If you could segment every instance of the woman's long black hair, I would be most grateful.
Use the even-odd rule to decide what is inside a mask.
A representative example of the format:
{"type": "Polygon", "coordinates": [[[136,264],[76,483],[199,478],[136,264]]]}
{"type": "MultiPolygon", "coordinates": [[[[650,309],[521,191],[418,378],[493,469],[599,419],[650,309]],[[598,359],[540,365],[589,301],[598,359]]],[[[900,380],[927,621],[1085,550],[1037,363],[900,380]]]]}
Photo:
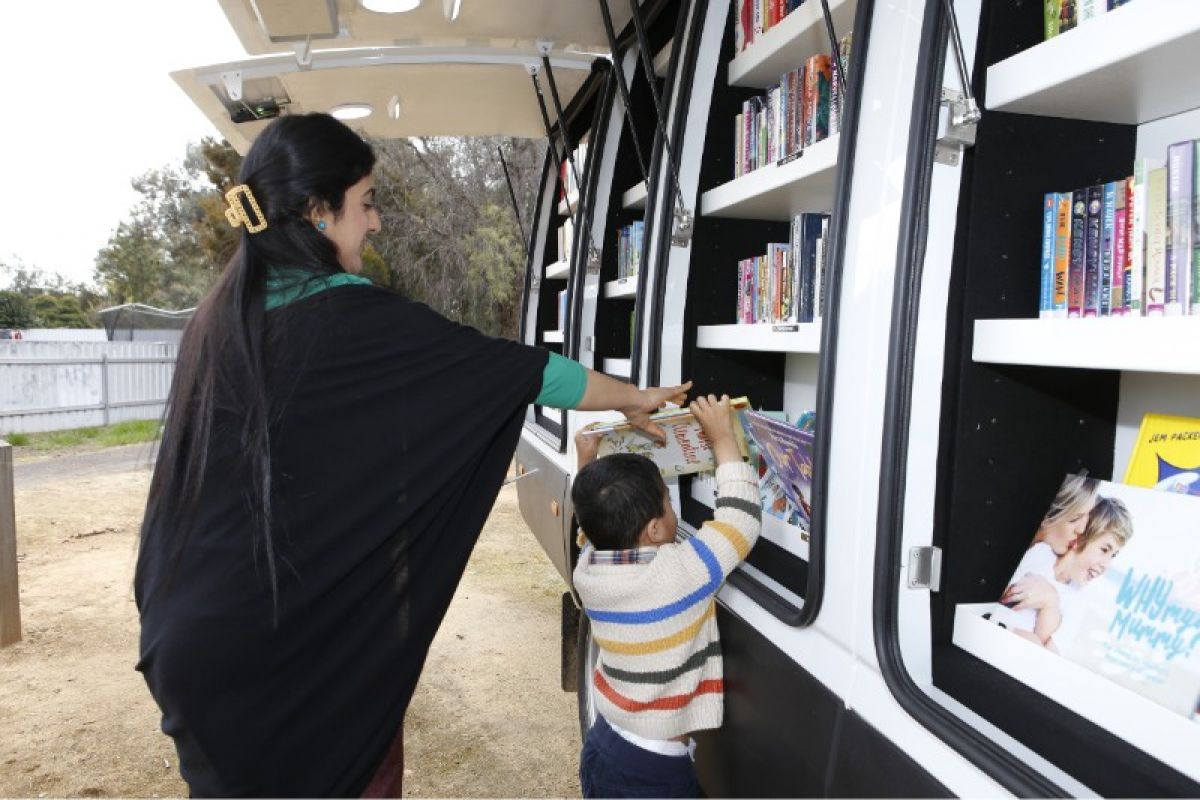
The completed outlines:
{"type": "MultiPolygon", "coordinates": [[[[194,521],[207,465],[216,411],[240,421],[238,448],[248,480],[247,498],[255,520],[254,555],[264,554],[276,610],[278,597],[275,543],[271,522],[271,446],[268,429],[274,409],[266,388],[266,365],[272,354],[266,331],[265,290],[269,268],[298,269],[316,276],[341,272],[335,244],[312,226],[312,211],[319,207],[339,216],[346,191],[372,172],[376,158],[370,146],[347,126],[325,113],[280,117],[261,132],[241,165],[239,181],[250,189],[268,225],[257,233],[242,232],[238,248],[215,286],[198,306],[183,335],[168,400],[161,443],[141,531],[141,547],[146,548],[153,537],[163,537],[154,544],[172,566],[178,559],[194,521]]],[[[246,212],[254,222],[257,215],[246,203],[246,212]]],[[[144,592],[161,587],[140,587],[144,592]]]]}

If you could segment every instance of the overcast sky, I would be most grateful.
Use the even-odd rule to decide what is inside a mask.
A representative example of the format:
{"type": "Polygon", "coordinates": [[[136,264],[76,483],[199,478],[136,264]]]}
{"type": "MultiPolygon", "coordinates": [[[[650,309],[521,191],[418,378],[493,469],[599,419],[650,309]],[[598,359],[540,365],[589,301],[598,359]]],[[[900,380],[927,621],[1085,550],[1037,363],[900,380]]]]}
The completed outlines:
{"type": "Polygon", "coordinates": [[[3,114],[0,131],[0,261],[22,260],[26,265],[61,274],[74,281],[91,281],[94,257],[137,198],[129,180],[151,169],[182,161],[188,144],[218,133],[167,73],[173,70],[241,59],[246,55],[215,0],[22,0],[5,3],[4,42],[0,46],[3,114]]]}

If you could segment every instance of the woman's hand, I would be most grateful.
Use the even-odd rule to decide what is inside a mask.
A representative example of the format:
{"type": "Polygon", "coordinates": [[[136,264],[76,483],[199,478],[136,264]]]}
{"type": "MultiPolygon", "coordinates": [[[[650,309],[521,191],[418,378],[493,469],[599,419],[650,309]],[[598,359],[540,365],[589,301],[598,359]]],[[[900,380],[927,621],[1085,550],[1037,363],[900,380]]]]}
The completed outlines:
{"type": "Polygon", "coordinates": [[[1001,598],[1001,602],[1016,611],[1020,611],[1028,609],[1041,610],[1058,606],[1058,594],[1054,587],[1043,577],[1035,575],[1026,575],[1006,589],[1001,598]]]}
{"type": "Polygon", "coordinates": [[[665,441],[665,433],[660,427],[649,420],[649,415],[671,402],[681,405],[685,402],[687,393],[692,388],[692,381],[684,384],[670,387],[650,387],[639,391],[635,403],[618,408],[625,416],[632,426],[645,432],[659,441],[665,441]]]}

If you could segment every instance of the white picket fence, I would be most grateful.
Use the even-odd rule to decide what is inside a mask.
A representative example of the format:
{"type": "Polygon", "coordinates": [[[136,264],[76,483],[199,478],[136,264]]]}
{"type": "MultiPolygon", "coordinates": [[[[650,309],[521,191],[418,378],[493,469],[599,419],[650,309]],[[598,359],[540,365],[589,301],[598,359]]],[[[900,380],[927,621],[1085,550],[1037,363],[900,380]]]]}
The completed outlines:
{"type": "Polygon", "coordinates": [[[133,419],[157,419],[162,415],[179,347],[170,343],[112,342],[0,341],[0,434],[19,432],[36,432],[102,425],[133,419]]]}

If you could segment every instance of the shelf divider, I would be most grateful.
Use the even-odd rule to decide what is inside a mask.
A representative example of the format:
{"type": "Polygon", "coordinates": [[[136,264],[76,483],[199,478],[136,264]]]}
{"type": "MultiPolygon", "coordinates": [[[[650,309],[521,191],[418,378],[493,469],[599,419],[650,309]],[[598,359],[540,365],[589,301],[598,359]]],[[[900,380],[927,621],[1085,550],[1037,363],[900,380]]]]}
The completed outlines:
{"type": "Polygon", "coordinates": [[[706,349],[716,349],[806,353],[816,354],[820,352],[821,322],[811,323],[779,323],[711,325],[699,326],[697,330],[697,346],[706,349]]]}
{"type": "Polygon", "coordinates": [[[638,286],[638,279],[636,275],[626,279],[610,281],[604,284],[604,288],[603,295],[605,299],[628,298],[635,298],[638,286]]]}
{"type": "Polygon", "coordinates": [[[800,157],[788,163],[768,165],[705,192],[701,200],[701,214],[714,217],[787,221],[795,214],[803,212],[828,212],[832,208],[837,164],[838,138],[836,134],[806,148],[800,157]]]}
{"type": "Polygon", "coordinates": [[[1200,338],[1200,317],[1123,317],[1068,319],[1013,319],[979,320],[975,323],[973,357],[976,362],[1194,375],[1200,375],[1200,352],[1193,346],[1200,338]]]}

